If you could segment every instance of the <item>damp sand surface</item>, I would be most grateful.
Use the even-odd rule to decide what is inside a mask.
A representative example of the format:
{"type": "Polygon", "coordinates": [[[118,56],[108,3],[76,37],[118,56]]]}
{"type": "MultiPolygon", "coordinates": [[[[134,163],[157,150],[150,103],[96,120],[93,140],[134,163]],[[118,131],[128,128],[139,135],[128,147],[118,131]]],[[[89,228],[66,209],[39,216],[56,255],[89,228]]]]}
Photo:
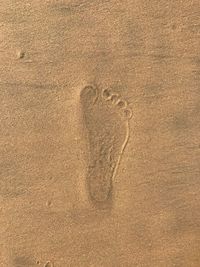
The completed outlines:
{"type": "Polygon", "coordinates": [[[0,6],[0,267],[90,267],[173,267],[199,267],[200,228],[200,95],[199,18],[200,6],[199,1],[139,1],[89,1],[85,0],[31,1],[5,0],[0,6]]]}

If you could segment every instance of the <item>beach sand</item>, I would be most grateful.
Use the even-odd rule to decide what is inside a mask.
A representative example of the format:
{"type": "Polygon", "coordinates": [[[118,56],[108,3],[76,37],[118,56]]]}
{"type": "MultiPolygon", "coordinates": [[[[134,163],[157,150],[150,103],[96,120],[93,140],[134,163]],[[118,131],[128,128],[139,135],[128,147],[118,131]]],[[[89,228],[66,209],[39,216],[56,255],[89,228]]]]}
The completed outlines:
{"type": "Polygon", "coordinates": [[[92,0],[4,0],[0,7],[0,266],[5,267],[190,267],[200,267],[200,53],[200,1],[138,0],[92,0]]]}

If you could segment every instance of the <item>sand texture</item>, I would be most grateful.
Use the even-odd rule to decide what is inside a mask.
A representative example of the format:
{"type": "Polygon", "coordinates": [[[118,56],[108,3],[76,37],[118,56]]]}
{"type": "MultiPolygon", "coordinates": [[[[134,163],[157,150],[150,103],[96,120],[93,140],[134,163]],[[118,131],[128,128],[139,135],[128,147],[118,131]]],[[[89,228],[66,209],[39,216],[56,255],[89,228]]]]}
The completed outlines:
{"type": "Polygon", "coordinates": [[[0,4],[0,267],[200,267],[200,4],[199,0],[164,0],[2,0],[0,4]]]}

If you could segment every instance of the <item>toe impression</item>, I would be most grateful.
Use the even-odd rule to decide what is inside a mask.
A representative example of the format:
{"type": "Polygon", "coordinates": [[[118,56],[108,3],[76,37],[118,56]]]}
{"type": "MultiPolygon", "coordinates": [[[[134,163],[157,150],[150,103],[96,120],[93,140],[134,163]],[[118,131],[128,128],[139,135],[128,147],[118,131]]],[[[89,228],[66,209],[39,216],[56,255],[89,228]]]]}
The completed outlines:
{"type": "Polygon", "coordinates": [[[102,96],[105,100],[109,100],[110,99],[112,95],[109,89],[104,89],[102,92],[102,96]]]}
{"type": "Polygon", "coordinates": [[[131,120],[133,113],[132,115],[132,110],[129,108],[124,108],[126,109],[122,109],[122,114],[124,118],[129,120],[130,118],[131,120]]]}

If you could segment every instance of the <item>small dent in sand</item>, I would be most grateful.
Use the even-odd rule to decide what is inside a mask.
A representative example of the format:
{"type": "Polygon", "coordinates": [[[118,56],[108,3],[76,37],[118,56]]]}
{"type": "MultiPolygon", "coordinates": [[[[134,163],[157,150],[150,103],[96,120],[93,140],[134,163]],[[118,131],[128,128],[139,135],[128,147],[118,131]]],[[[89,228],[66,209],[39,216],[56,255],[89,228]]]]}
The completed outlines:
{"type": "Polygon", "coordinates": [[[52,202],[53,201],[49,200],[46,202],[46,206],[50,207],[51,205],[52,207],[52,202]]]}
{"type": "Polygon", "coordinates": [[[25,56],[25,51],[18,51],[17,55],[18,59],[23,59],[25,56]]]}

